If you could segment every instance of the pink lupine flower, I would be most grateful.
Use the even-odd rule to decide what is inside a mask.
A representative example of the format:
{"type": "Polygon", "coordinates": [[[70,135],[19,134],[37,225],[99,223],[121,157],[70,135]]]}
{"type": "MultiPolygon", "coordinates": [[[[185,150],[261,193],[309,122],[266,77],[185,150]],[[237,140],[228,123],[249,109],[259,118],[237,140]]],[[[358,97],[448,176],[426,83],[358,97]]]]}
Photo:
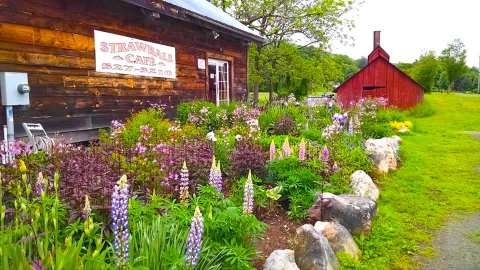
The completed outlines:
{"type": "Polygon", "coordinates": [[[290,156],[291,156],[292,152],[288,139],[288,138],[287,136],[282,146],[283,157],[284,156],[286,158],[290,156]]]}
{"type": "Polygon", "coordinates": [[[194,215],[192,220],[188,237],[185,258],[187,265],[191,266],[192,268],[195,267],[198,262],[200,255],[202,243],[202,239],[204,230],[203,218],[199,207],[196,207],[194,215]]]}
{"type": "Polygon", "coordinates": [[[270,159],[269,160],[271,161],[275,159],[276,150],[276,146],[275,145],[274,140],[272,140],[270,146],[269,152],[270,156],[270,159]]]}
{"type": "Polygon", "coordinates": [[[245,182],[243,201],[243,213],[246,214],[251,214],[253,213],[254,201],[254,192],[252,178],[251,174],[251,170],[249,170],[249,171],[246,183],[245,182]]]}
{"type": "Polygon", "coordinates": [[[179,192],[179,197],[181,202],[184,203],[188,200],[189,194],[189,172],[185,162],[184,160],[183,165],[180,173],[179,192]]]}
{"type": "Polygon", "coordinates": [[[300,161],[304,161],[306,158],[306,144],[304,139],[302,139],[299,145],[299,159],[300,161]]]}

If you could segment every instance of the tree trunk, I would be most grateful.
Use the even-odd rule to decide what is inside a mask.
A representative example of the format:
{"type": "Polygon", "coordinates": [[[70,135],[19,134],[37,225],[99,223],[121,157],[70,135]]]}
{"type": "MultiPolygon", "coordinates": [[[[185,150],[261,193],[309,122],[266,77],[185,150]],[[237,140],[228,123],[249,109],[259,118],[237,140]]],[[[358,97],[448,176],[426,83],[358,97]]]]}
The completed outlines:
{"type": "Polygon", "coordinates": [[[258,106],[259,94],[259,84],[257,83],[254,84],[254,89],[253,104],[255,107],[258,106]]]}

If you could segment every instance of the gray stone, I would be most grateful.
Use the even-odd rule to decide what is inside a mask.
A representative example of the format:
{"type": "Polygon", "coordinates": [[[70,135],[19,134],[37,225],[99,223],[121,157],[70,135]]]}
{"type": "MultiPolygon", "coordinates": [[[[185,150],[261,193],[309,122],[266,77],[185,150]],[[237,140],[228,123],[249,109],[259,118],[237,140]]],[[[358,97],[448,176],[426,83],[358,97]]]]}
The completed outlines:
{"type": "Polygon", "coordinates": [[[292,250],[287,249],[283,250],[276,250],[271,253],[267,259],[263,267],[264,270],[299,270],[295,262],[294,251],[292,250]]]}
{"type": "Polygon", "coordinates": [[[333,250],[336,254],[340,252],[346,254],[350,256],[354,259],[358,259],[361,252],[348,230],[343,226],[337,222],[323,222],[319,221],[315,223],[314,228],[325,236],[333,250]]]}
{"type": "Polygon", "coordinates": [[[351,195],[336,195],[329,193],[323,193],[323,197],[318,192],[317,196],[317,200],[312,207],[308,210],[310,219],[312,221],[336,221],[349,230],[351,234],[365,234],[369,232],[371,227],[371,221],[376,213],[376,202],[368,198],[351,195]]]}
{"type": "Polygon", "coordinates": [[[371,199],[375,201],[378,199],[379,195],[379,190],[375,184],[372,179],[368,174],[361,170],[357,170],[351,175],[350,180],[350,186],[352,189],[354,195],[362,197],[366,197],[371,199]]]}
{"type": "Polygon", "coordinates": [[[401,138],[397,136],[392,136],[379,139],[368,139],[365,143],[365,150],[369,157],[373,162],[378,172],[385,174],[391,170],[395,170],[398,166],[399,156],[399,145],[401,142],[401,138]]]}
{"type": "Polygon", "coordinates": [[[298,267],[302,270],[333,270],[341,268],[334,252],[330,246],[328,241],[321,233],[317,232],[311,224],[306,224],[296,229],[295,244],[295,261],[298,267]]]}

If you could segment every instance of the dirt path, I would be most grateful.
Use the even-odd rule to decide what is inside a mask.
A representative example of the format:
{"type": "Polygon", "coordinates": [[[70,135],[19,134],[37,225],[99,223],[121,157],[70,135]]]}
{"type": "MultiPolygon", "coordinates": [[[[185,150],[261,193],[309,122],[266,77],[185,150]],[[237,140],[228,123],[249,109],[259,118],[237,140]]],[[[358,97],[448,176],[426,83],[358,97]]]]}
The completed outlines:
{"type": "Polygon", "coordinates": [[[477,238],[480,233],[480,212],[460,219],[452,218],[438,233],[433,242],[433,246],[437,253],[437,256],[431,261],[425,265],[424,270],[431,270],[452,269],[471,270],[475,270],[480,269],[480,242],[477,238]]]}

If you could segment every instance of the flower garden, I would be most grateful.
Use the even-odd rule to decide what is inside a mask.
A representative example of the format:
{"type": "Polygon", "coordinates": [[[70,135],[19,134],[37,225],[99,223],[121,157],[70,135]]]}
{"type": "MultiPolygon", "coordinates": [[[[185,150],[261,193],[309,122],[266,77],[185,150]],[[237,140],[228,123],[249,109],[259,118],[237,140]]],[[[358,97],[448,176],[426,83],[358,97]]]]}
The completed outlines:
{"type": "Polygon", "coordinates": [[[279,241],[267,228],[273,224],[292,227],[313,221],[311,208],[319,198],[323,203],[323,194],[346,194],[352,192],[351,175],[360,169],[375,178],[378,173],[365,148],[366,139],[388,137],[397,132],[408,132],[412,125],[400,111],[383,108],[385,100],[363,100],[347,111],[342,111],[333,100],[326,99],[319,104],[308,104],[289,98],[264,107],[255,108],[245,104],[233,103],[219,107],[204,101],[179,104],[176,120],[167,120],[161,106],[154,106],[133,115],[123,123],[114,121],[110,130],[102,131],[99,141],[86,146],[57,143],[47,152],[31,153],[29,146],[19,141],[11,144],[9,153],[15,157],[9,164],[1,165],[0,216],[0,268],[5,269],[250,269],[262,266],[265,258],[275,249],[290,248],[287,241],[279,241]]]}

